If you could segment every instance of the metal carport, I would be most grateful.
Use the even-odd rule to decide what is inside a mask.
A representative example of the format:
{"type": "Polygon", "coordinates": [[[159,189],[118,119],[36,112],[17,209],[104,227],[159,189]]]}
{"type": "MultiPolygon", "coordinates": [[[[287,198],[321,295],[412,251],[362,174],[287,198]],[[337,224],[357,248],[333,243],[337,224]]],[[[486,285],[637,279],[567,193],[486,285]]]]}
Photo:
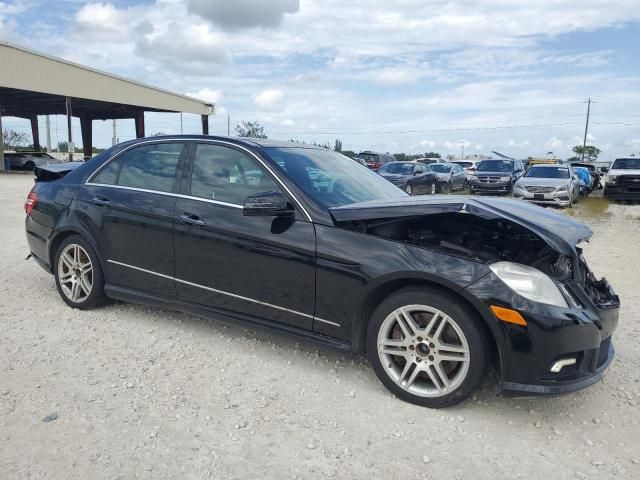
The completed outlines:
{"type": "MultiPolygon", "coordinates": [[[[201,115],[203,134],[208,134],[209,126],[208,117],[215,112],[213,104],[123,78],[5,42],[0,42],[0,130],[2,115],[30,119],[35,150],[40,149],[37,115],[67,115],[68,140],[71,144],[71,120],[73,116],[80,118],[83,152],[92,152],[92,120],[134,118],[137,138],[145,137],[144,112],[181,112],[201,115]]],[[[4,169],[2,138],[0,134],[0,169],[4,169]]]]}

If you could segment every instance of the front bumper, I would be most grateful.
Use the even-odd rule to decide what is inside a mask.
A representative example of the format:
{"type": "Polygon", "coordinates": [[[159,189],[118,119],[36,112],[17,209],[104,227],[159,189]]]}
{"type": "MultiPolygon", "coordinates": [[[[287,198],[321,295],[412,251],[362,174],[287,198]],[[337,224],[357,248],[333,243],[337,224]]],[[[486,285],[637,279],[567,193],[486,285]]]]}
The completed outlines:
{"type": "Polygon", "coordinates": [[[511,192],[512,186],[511,182],[481,182],[476,180],[469,182],[469,188],[472,193],[487,193],[506,194],[511,192]]]}
{"type": "Polygon", "coordinates": [[[562,308],[530,301],[513,292],[492,273],[465,289],[466,293],[472,295],[480,304],[478,308],[489,325],[498,346],[502,389],[533,394],[561,394],[585,388],[599,381],[613,359],[614,351],[611,339],[618,322],[619,304],[609,308],[597,308],[580,285],[574,283],[565,285],[569,308],[562,308]],[[491,304],[516,309],[525,319],[528,325],[522,326],[503,322],[497,319],[490,310],[491,304]],[[553,364],[564,359],[575,359],[575,364],[566,366],[556,373],[550,371],[553,364]]]}
{"type": "Polygon", "coordinates": [[[571,203],[570,197],[568,192],[564,192],[538,193],[538,194],[526,191],[527,190],[514,189],[513,196],[514,198],[529,201],[529,202],[541,205],[549,205],[561,207],[568,207],[571,203]]]}
{"type": "Polygon", "coordinates": [[[607,184],[604,189],[604,196],[613,200],[627,200],[640,201],[640,183],[636,186],[632,184],[632,185],[616,185],[607,184]]]}

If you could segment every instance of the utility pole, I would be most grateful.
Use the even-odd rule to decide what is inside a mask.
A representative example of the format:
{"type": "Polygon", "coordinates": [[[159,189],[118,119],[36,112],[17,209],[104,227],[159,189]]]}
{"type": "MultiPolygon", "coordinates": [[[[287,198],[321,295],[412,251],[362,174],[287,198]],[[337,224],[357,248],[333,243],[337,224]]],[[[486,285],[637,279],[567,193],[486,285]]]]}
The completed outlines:
{"type": "Polygon", "coordinates": [[[50,153],[51,151],[51,141],[50,120],[50,116],[46,114],[45,118],[46,124],[45,122],[46,128],[46,142],[47,152],[50,153]]]}
{"type": "Polygon", "coordinates": [[[116,119],[113,119],[112,122],[112,146],[114,146],[117,144],[116,127],[116,119]]]}
{"type": "Polygon", "coordinates": [[[0,103],[0,171],[4,171],[5,170],[4,159],[4,132],[2,126],[2,107],[0,103]]]}
{"type": "Polygon", "coordinates": [[[181,111],[180,113],[180,128],[181,136],[183,133],[183,115],[181,111]]]}
{"type": "Polygon", "coordinates": [[[230,115],[228,112],[227,125],[227,136],[230,136],[230,115]]]}
{"type": "Polygon", "coordinates": [[[590,110],[591,100],[589,96],[587,103],[588,106],[587,111],[586,121],[585,128],[583,144],[583,147],[581,155],[581,162],[584,162],[584,158],[586,146],[587,137],[588,133],[588,129],[590,113],[590,110]]]}
{"type": "Polygon", "coordinates": [[[68,138],[67,144],[68,154],[68,158],[69,162],[73,162],[73,150],[74,150],[72,134],[72,113],[71,98],[66,96],[66,103],[65,101],[66,109],[67,122],[68,138]]]}
{"type": "Polygon", "coordinates": [[[462,147],[462,151],[461,160],[464,160],[464,144],[462,147]]]}

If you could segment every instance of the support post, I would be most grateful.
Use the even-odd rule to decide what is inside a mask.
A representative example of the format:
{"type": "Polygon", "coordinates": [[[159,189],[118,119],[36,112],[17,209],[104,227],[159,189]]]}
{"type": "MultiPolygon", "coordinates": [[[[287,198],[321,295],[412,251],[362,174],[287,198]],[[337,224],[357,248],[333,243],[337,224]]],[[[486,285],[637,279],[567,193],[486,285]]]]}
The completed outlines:
{"type": "Polygon", "coordinates": [[[70,162],[73,161],[73,154],[71,148],[73,144],[72,133],[72,119],[71,98],[67,96],[65,101],[66,107],[67,124],[68,134],[68,158],[70,162]]]}
{"type": "Polygon", "coordinates": [[[47,153],[51,153],[52,148],[51,147],[51,139],[50,120],[50,116],[46,114],[46,141],[47,153]]]}
{"type": "Polygon", "coordinates": [[[205,135],[209,135],[209,116],[207,115],[201,115],[202,127],[202,134],[205,135]]]}
{"type": "Polygon", "coordinates": [[[84,159],[90,159],[92,156],[92,124],[93,118],[84,115],[80,117],[81,129],[82,140],[84,155],[84,159]]]}
{"type": "Polygon", "coordinates": [[[4,138],[3,133],[4,131],[2,127],[2,106],[0,103],[0,171],[4,171],[5,170],[4,161],[4,138]]]}
{"type": "Polygon", "coordinates": [[[134,118],[135,120],[136,138],[143,138],[145,135],[144,112],[144,110],[137,110],[134,118]]]}
{"type": "Polygon", "coordinates": [[[39,135],[38,120],[37,115],[33,115],[28,119],[30,120],[32,136],[34,148],[34,151],[38,152],[41,150],[40,145],[39,135]]]}

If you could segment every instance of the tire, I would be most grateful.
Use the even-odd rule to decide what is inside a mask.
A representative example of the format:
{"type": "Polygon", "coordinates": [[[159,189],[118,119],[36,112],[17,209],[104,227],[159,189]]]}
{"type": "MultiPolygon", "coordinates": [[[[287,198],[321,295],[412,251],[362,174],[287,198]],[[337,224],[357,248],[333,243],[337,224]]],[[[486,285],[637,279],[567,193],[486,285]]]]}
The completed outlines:
{"type": "Polygon", "coordinates": [[[451,193],[453,190],[453,186],[451,182],[449,182],[445,185],[444,189],[444,193],[451,193]]]}
{"type": "Polygon", "coordinates": [[[32,171],[35,169],[35,165],[34,162],[28,161],[30,162],[25,163],[23,168],[26,170],[31,171],[32,171]]]}
{"type": "Polygon", "coordinates": [[[54,261],[54,276],[58,292],[68,306],[82,310],[92,309],[105,303],[107,298],[104,292],[104,278],[99,259],[93,247],[80,235],[73,235],[63,240],[57,250],[54,261]]]}
{"type": "Polygon", "coordinates": [[[436,184],[434,181],[431,185],[430,189],[430,193],[431,195],[435,195],[437,193],[437,189],[436,184]]]}
{"type": "Polygon", "coordinates": [[[411,184],[409,182],[405,187],[405,192],[409,195],[413,195],[413,189],[411,184]]]}
{"type": "Polygon", "coordinates": [[[440,289],[423,287],[409,287],[392,294],[377,307],[369,323],[367,334],[367,355],[376,374],[385,387],[398,397],[410,403],[431,408],[442,408],[451,406],[463,401],[479,386],[487,370],[489,362],[489,350],[487,336],[478,316],[458,300],[454,295],[440,289]],[[404,331],[412,332],[405,316],[396,317],[402,308],[414,322],[414,328],[419,326],[408,336],[404,331]],[[445,354],[456,360],[445,360],[440,356],[445,354]],[[398,323],[398,318],[403,318],[404,328],[398,323]],[[423,313],[419,318],[410,314],[419,312],[423,313]],[[443,378],[448,381],[448,386],[444,383],[443,378]],[[443,335],[448,338],[443,343],[443,335]]]}

